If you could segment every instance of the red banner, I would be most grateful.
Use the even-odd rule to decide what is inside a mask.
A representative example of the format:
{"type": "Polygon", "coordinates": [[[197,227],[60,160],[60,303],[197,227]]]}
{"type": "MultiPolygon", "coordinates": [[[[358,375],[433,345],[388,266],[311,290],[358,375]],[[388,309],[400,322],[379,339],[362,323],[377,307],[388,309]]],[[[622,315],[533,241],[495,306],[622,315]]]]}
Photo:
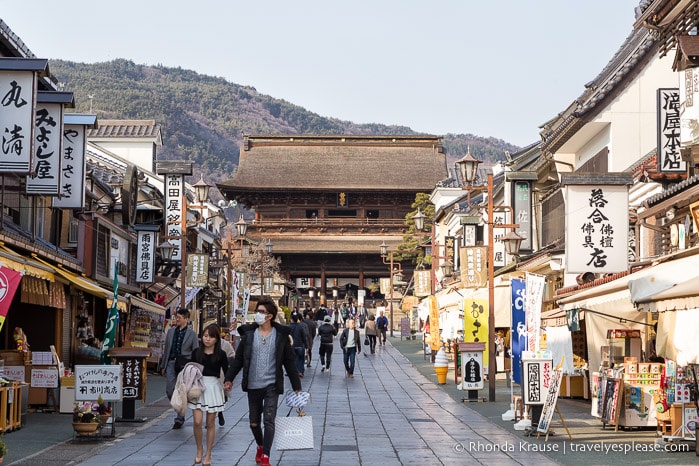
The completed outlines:
{"type": "Polygon", "coordinates": [[[0,265],[0,328],[1,330],[15,294],[19,286],[22,276],[20,273],[0,265]]]}

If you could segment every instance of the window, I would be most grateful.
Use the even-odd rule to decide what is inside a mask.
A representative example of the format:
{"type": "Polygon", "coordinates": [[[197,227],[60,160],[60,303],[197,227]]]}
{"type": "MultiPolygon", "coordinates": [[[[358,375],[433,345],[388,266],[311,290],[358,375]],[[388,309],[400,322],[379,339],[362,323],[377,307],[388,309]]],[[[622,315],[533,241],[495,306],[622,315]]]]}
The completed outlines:
{"type": "Polygon", "coordinates": [[[355,218],[356,216],[356,210],[347,210],[343,209],[341,210],[337,209],[339,210],[329,210],[328,213],[328,217],[339,217],[348,218],[346,217],[355,218]]]}
{"type": "Polygon", "coordinates": [[[68,242],[71,243],[76,244],[78,241],[78,220],[75,218],[71,218],[70,220],[68,236],[68,242]]]}
{"type": "Polygon", "coordinates": [[[366,213],[366,217],[370,219],[375,219],[379,218],[379,210],[367,210],[366,213]]]}
{"type": "Polygon", "coordinates": [[[305,214],[305,218],[310,219],[316,219],[318,216],[318,209],[306,209],[305,214]]]}

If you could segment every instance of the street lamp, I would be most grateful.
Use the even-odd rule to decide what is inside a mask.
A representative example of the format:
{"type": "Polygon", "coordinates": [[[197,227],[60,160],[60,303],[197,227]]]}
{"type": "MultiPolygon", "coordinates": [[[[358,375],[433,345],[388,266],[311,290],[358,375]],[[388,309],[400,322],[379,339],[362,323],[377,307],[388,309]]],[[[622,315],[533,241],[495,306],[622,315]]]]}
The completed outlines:
{"type": "MultiPolygon", "coordinates": [[[[488,296],[489,303],[488,322],[488,342],[487,349],[489,356],[489,371],[488,375],[489,391],[489,401],[495,402],[495,379],[497,367],[496,362],[494,304],[494,228],[508,228],[512,229],[519,228],[519,224],[496,224],[494,220],[493,189],[493,177],[492,172],[488,173],[486,186],[473,186],[476,177],[478,165],[482,162],[474,158],[469,151],[464,157],[456,162],[462,180],[465,186],[462,188],[468,191],[469,199],[472,192],[485,192],[487,196],[487,217],[488,233],[487,256],[488,296]]],[[[518,255],[522,239],[513,231],[500,240],[504,242],[506,251],[514,255],[518,255]]]]}
{"type": "Polygon", "coordinates": [[[383,263],[390,266],[389,293],[390,291],[389,305],[390,336],[393,337],[393,322],[394,324],[393,315],[394,315],[393,311],[394,275],[400,274],[401,279],[398,281],[402,281],[402,270],[399,263],[399,269],[394,270],[394,251],[388,251],[388,247],[384,241],[380,246],[380,253],[383,263]],[[387,257],[389,257],[389,262],[385,261],[387,257]]]}

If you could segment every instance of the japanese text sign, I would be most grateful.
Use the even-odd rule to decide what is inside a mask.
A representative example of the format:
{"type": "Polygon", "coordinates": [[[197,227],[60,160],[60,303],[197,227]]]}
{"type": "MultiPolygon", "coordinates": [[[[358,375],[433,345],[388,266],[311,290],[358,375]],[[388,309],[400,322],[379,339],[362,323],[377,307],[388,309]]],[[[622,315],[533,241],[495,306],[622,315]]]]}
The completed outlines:
{"type": "Polygon", "coordinates": [[[657,89],[657,149],[658,171],[668,173],[684,173],[686,170],[686,163],[681,159],[680,150],[680,96],[679,89],[661,89],[657,89]]]}
{"type": "Polygon", "coordinates": [[[2,135],[2,145],[0,149],[0,173],[29,173],[31,166],[33,143],[34,113],[36,94],[36,74],[31,71],[15,71],[3,70],[0,74],[0,131],[2,135]]]}
{"type": "Polygon", "coordinates": [[[121,365],[91,365],[87,366],[75,365],[75,397],[76,401],[91,401],[96,400],[100,395],[104,401],[120,401],[122,398],[122,369],[121,365]]]}
{"type": "Polygon", "coordinates": [[[566,273],[615,273],[627,270],[628,256],[627,252],[629,215],[628,206],[628,187],[624,185],[566,185],[566,273]]]}
{"type": "MultiPolygon", "coordinates": [[[[469,298],[464,300],[464,335],[463,342],[485,342],[488,349],[488,327],[489,311],[488,300],[469,298]]],[[[488,354],[487,350],[483,356],[482,364],[484,368],[488,367],[488,354]]]]}

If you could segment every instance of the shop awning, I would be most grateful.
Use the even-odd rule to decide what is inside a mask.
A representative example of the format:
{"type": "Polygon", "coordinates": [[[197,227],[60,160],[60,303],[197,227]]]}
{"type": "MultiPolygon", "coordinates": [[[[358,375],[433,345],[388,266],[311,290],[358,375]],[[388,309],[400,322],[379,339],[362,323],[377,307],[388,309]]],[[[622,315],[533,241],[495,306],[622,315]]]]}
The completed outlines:
{"type": "Polygon", "coordinates": [[[74,273],[57,266],[54,266],[36,257],[35,259],[51,268],[61,277],[67,281],[67,282],[86,293],[105,299],[113,296],[113,293],[103,288],[96,282],[88,278],[80,276],[74,273]]]}
{"type": "Polygon", "coordinates": [[[162,315],[165,315],[166,311],[166,308],[151,301],[133,295],[128,297],[132,307],[134,307],[142,309],[162,315]]]}
{"type": "Polygon", "coordinates": [[[638,310],[634,304],[645,298],[672,287],[681,279],[694,278],[699,277],[699,254],[664,262],[624,276],[615,280],[581,291],[558,301],[560,308],[564,310],[579,309],[587,309],[605,313],[615,314],[619,312],[625,312],[638,310]]]}
{"type": "Polygon", "coordinates": [[[53,271],[50,267],[15,252],[0,243],[0,265],[30,276],[53,282],[55,280],[53,271]]]}

